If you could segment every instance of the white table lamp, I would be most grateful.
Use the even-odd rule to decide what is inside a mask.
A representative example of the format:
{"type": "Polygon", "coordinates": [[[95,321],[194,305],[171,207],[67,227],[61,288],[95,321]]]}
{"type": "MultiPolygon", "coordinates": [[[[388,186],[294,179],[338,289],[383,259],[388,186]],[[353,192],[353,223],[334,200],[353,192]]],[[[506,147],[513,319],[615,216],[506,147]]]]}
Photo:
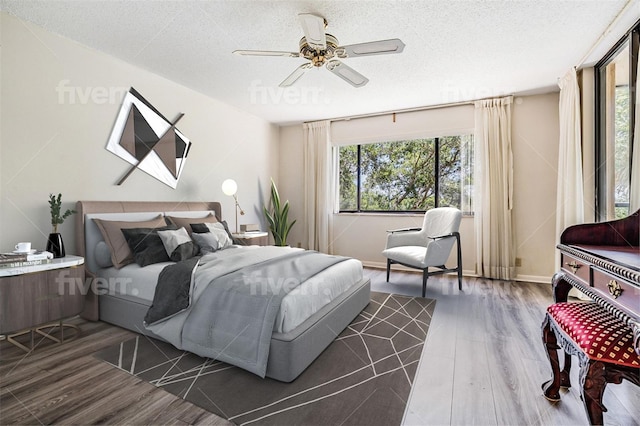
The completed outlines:
{"type": "Polygon", "coordinates": [[[236,222],[235,227],[236,225],[236,233],[238,233],[238,210],[241,216],[245,214],[238,202],[237,193],[238,186],[234,179],[228,179],[222,182],[222,190],[225,195],[229,196],[233,196],[235,203],[236,210],[235,214],[236,222]]]}

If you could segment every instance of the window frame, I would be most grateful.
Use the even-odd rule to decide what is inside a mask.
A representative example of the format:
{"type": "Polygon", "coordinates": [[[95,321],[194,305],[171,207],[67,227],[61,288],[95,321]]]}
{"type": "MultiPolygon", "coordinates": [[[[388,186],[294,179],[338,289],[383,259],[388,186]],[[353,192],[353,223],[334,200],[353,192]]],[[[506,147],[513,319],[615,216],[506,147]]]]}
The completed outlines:
{"type": "MultiPolygon", "coordinates": [[[[438,136],[432,137],[414,137],[413,139],[401,140],[393,140],[369,143],[362,143],[347,145],[343,146],[357,146],[357,176],[356,180],[357,184],[356,191],[356,209],[338,209],[337,214],[400,214],[404,215],[419,214],[423,214],[428,210],[363,210],[361,207],[361,185],[362,181],[361,166],[361,149],[363,145],[408,141],[420,139],[432,139],[434,142],[434,151],[436,154],[434,158],[434,191],[435,195],[434,200],[434,208],[439,207],[440,197],[440,173],[437,172],[440,170],[440,139],[448,137],[455,137],[470,136],[473,142],[474,136],[472,132],[462,134],[438,136]]],[[[469,212],[464,212],[465,215],[473,215],[473,211],[469,212]]],[[[339,186],[338,186],[338,201],[340,197],[339,186]]]]}
{"type": "MultiPolygon", "coordinates": [[[[635,103],[637,90],[636,81],[638,62],[638,55],[640,44],[640,19],[631,28],[594,66],[595,106],[595,145],[594,149],[595,167],[594,173],[595,181],[595,193],[594,208],[595,218],[597,222],[609,220],[607,216],[607,197],[612,195],[607,193],[607,157],[606,153],[607,149],[606,138],[607,127],[606,118],[607,113],[606,106],[606,68],[629,43],[629,142],[629,170],[631,170],[633,153],[635,121],[635,103]]],[[[631,186],[631,172],[628,179],[631,186]]]]}

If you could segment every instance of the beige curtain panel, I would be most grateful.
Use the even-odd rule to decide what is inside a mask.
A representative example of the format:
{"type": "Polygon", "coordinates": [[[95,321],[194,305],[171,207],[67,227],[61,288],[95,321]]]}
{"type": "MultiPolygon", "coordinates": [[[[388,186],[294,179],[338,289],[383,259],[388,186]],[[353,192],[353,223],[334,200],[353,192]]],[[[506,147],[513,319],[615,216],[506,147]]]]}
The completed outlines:
{"type": "Polygon", "coordinates": [[[325,253],[332,254],[331,244],[332,238],[333,201],[335,198],[335,180],[333,170],[333,151],[330,140],[330,120],[315,122],[303,124],[304,144],[304,220],[307,233],[307,245],[308,249],[325,253]]]}
{"type": "Polygon", "coordinates": [[[508,280],[515,278],[515,252],[512,222],[513,180],[513,166],[511,134],[511,109],[513,97],[509,97],[485,100],[475,102],[476,180],[476,194],[474,200],[477,201],[475,214],[476,250],[476,273],[483,277],[508,280]]]}
{"type": "MultiPolygon", "coordinates": [[[[556,243],[558,243],[561,234],[567,227],[584,222],[584,183],[582,161],[580,90],[578,83],[576,69],[572,68],[558,83],[560,88],[559,105],[559,151],[557,177],[556,230],[556,243]]],[[[559,252],[556,256],[556,271],[560,266],[559,252]]]]}

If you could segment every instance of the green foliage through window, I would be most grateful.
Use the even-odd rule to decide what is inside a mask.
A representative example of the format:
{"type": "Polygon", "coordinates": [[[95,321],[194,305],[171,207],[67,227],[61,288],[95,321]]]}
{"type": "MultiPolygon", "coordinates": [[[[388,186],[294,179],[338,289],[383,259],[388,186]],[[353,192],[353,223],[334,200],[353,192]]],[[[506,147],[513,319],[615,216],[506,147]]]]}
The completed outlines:
{"type": "Polygon", "coordinates": [[[462,135],[434,138],[344,146],[339,149],[340,211],[347,212],[403,211],[408,212],[414,211],[419,212],[441,206],[455,206],[466,212],[472,212],[471,199],[473,187],[472,169],[473,157],[472,135],[462,135]]]}

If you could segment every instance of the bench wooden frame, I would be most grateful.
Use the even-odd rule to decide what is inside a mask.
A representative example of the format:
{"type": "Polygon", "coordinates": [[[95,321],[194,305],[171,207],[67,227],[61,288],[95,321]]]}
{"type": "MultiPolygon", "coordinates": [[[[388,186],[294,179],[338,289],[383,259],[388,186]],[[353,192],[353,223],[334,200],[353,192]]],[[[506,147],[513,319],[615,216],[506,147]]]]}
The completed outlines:
{"type": "MultiPolygon", "coordinates": [[[[636,368],[590,359],[587,355],[557,324],[551,315],[547,313],[542,324],[542,338],[551,367],[553,375],[552,379],[542,385],[545,397],[551,401],[560,401],[560,387],[571,388],[570,378],[571,356],[577,356],[580,368],[579,377],[581,396],[590,424],[595,425],[603,424],[603,412],[608,411],[602,402],[603,396],[607,383],[619,384],[625,379],[640,387],[640,368],[636,368]],[[559,348],[564,350],[564,365],[561,371],[558,353],[559,348]]],[[[568,274],[560,272],[553,276],[554,301],[559,302],[566,302],[568,291],[571,285],[583,290],[590,291],[568,274]]]]}

